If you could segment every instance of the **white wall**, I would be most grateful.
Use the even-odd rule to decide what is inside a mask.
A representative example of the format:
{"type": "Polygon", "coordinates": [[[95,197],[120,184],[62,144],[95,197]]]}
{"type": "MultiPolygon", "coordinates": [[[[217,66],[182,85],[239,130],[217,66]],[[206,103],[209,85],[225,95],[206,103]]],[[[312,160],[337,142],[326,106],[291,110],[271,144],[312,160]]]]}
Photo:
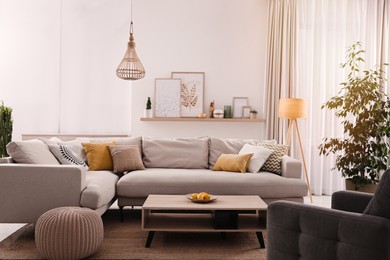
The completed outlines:
{"type": "Polygon", "coordinates": [[[14,128],[13,139],[20,139],[21,132],[56,132],[58,125],[59,110],[57,104],[59,100],[59,91],[58,87],[59,81],[59,22],[57,18],[60,10],[59,1],[43,0],[28,1],[24,0],[0,0],[0,99],[13,108],[14,128]],[[43,13],[42,10],[47,10],[43,13]]]}
{"type": "Polygon", "coordinates": [[[264,116],[264,93],[268,0],[133,0],[133,9],[136,49],[147,72],[145,79],[131,83],[115,77],[115,70],[127,47],[130,15],[130,0],[0,0],[0,100],[14,108],[14,139],[19,139],[22,133],[46,133],[50,132],[73,133],[125,133],[134,135],[189,136],[209,135],[237,137],[263,137],[264,123],[165,123],[139,122],[148,96],[154,97],[154,78],[169,77],[172,71],[202,71],[206,73],[205,94],[205,111],[211,99],[216,101],[216,107],[231,104],[233,96],[248,96],[251,105],[260,110],[259,116],[264,116]]]}
{"type": "Polygon", "coordinates": [[[266,53],[268,0],[246,0],[242,1],[234,0],[167,0],[163,1],[155,0],[135,0],[133,4],[133,10],[136,47],[137,52],[146,70],[146,77],[142,80],[133,83],[133,100],[132,135],[174,136],[192,136],[211,135],[225,137],[264,137],[264,123],[242,123],[152,122],[140,122],[148,95],[154,98],[154,78],[170,77],[172,71],[195,71],[206,72],[204,110],[208,112],[208,107],[211,100],[215,100],[216,108],[221,108],[225,105],[231,105],[234,96],[248,96],[250,104],[260,110],[259,116],[264,117],[264,111],[263,106],[265,102],[264,88],[265,84],[265,65],[266,53]]]}

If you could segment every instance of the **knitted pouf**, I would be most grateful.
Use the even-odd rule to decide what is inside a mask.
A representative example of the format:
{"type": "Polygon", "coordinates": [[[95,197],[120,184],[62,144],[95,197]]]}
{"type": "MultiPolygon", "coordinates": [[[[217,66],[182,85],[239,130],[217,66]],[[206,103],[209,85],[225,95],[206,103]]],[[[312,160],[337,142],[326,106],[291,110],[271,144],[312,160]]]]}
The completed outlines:
{"type": "Polygon", "coordinates": [[[35,229],[35,239],[37,248],[41,255],[47,258],[52,259],[64,260],[67,259],[81,259],[89,256],[95,253],[102,244],[104,235],[103,224],[102,220],[98,213],[90,209],[77,207],[60,207],[48,211],[39,217],[35,229]]]}

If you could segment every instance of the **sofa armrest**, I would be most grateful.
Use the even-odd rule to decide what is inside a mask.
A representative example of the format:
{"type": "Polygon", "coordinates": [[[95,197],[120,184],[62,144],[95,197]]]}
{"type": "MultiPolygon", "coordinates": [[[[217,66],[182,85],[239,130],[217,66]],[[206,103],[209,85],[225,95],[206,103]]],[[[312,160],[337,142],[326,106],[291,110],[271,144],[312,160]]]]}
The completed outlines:
{"type": "Polygon", "coordinates": [[[86,177],[85,168],[79,166],[63,165],[19,164],[0,164],[0,223],[35,223],[41,214],[52,208],[64,206],[80,206],[81,191],[86,188],[86,177]]]}
{"type": "Polygon", "coordinates": [[[298,160],[289,156],[286,155],[282,157],[281,167],[282,171],[282,174],[280,174],[284,177],[291,178],[296,178],[300,179],[302,176],[302,165],[301,161],[298,160]]]}
{"type": "Polygon", "coordinates": [[[353,191],[339,191],[332,194],[332,200],[331,205],[332,209],[336,209],[350,212],[363,213],[367,206],[373,196],[373,194],[361,192],[353,191]]]}
{"type": "Polygon", "coordinates": [[[268,260],[281,259],[314,259],[319,260],[324,259],[389,259],[390,253],[389,241],[390,233],[390,220],[381,217],[356,213],[347,212],[291,202],[284,201],[272,202],[268,207],[267,220],[268,244],[268,260]]]}

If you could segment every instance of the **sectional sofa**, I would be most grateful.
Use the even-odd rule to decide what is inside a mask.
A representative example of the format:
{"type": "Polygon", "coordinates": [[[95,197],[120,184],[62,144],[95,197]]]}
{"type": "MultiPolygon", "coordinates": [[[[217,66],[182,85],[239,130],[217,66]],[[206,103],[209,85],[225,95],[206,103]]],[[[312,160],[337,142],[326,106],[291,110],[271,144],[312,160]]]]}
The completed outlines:
{"type": "Polygon", "coordinates": [[[0,159],[0,223],[34,223],[42,213],[53,208],[63,206],[78,206],[91,208],[102,215],[117,198],[120,209],[126,206],[141,206],[149,194],[184,194],[203,191],[213,194],[226,195],[258,195],[267,203],[277,200],[285,200],[303,202],[303,197],[307,195],[307,186],[301,175],[302,169],[301,163],[297,160],[287,156],[283,156],[280,162],[281,172],[278,174],[262,171],[255,173],[243,173],[212,170],[220,154],[237,154],[244,144],[257,144],[261,142],[272,142],[249,139],[245,140],[237,139],[225,139],[213,137],[185,138],[125,137],[127,138],[79,138],[66,142],[56,139],[52,140],[38,139],[26,141],[14,142],[8,147],[13,157],[0,159]],[[66,145],[82,158],[86,159],[81,143],[100,143],[114,140],[116,144],[138,146],[145,169],[133,171],[123,175],[119,175],[107,170],[97,171],[90,171],[85,166],[69,165],[61,165],[51,153],[48,147],[51,143],[66,145]]]}

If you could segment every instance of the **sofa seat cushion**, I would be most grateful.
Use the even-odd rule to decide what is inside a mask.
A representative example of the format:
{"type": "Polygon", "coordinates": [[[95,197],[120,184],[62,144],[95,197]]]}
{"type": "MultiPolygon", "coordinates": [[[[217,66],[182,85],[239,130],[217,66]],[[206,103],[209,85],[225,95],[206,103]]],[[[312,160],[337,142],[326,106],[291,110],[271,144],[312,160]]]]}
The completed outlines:
{"type": "Polygon", "coordinates": [[[117,195],[123,197],[146,197],[150,194],[185,194],[204,191],[216,195],[258,195],[262,198],[302,197],[307,195],[307,187],[304,181],[299,179],[282,177],[278,175],[266,172],[240,174],[242,173],[218,171],[217,172],[206,169],[177,169],[147,168],[146,170],[138,171],[134,171],[122,177],[117,184],[117,195]]]}
{"type": "Polygon", "coordinates": [[[80,205],[83,207],[87,207],[92,209],[96,209],[110,202],[115,196],[116,188],[116,184],[119,178],[117,175],[110,171],[86,171],[86,188],[82,191],[80,205]]]}

